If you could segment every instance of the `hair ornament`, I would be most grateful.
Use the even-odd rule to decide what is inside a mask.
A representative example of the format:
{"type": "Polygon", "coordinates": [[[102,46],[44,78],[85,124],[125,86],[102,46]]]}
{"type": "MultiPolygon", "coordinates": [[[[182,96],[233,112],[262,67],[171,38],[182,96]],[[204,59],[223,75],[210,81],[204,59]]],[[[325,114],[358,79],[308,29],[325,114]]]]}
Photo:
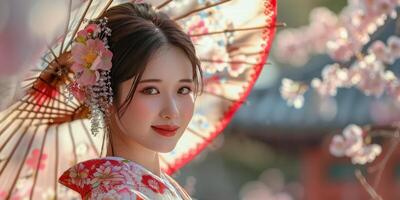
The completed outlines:
{"type": "Polygon", "coordinates": [[[112,105],[113,99],[113,95],[111,85],[111,80],[110,73],[112,65],[112,59],[113,53],[109,50],[108,39],[111,35],[111,29],[106,26],[108,21],[106,17],[101,19],[89,21],[85,28],[79,31],[73,42],[71,52],[72,65],[70,69],[74,74],[73,81],[66,86],[69,92],[68,102],[74,97],[79,101],[87,105],[90,109],[91,129],[92,134],[96,136],[99,132],[99,128],[106,128],[106,127],[103,121],[104,117],[108,112],[108,108],[112,105]]]}

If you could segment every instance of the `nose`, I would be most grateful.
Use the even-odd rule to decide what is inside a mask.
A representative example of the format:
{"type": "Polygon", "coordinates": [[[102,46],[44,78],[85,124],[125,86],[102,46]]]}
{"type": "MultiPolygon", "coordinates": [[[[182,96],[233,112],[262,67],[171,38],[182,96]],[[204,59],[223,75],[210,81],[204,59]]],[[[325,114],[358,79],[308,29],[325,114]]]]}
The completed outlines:
{"type": "Polygon", "coordinates": [[[179,115],[179,110],[177,104],[177,100],[172,97],[167,97],[165,101],[164,108],[161,113],[161,117],[167,119],[174,119],[178,117],[179,115]]]}

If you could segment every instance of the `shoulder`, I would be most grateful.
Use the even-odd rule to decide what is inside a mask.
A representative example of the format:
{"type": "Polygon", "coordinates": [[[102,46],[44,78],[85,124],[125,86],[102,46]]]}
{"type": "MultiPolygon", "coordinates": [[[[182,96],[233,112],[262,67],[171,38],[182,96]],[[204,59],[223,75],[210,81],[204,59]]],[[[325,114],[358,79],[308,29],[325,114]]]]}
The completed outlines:
{"type": "Polygon", "coordinates": [[[76,164],[68,169],[59,177],[58,182],[67,187],[79,193],[83,197],[81,198],[86,198],[89,194],[94,195],[102,195],[125,194],[136,193],[132,190],[135,188],[131,179],[129,175],[129,169],[125,162],[121,160],[116,160],[110,159],[101,158],[97,159],[93,159],[81,162],[76,164]]]}
{"type": "Polygon", "coordinates": [[[170,174],[165,173],[164,175],[168,180],[170,183],[174,185],[174,186],[178,191],[184,199],[186,199],[190,200],[191,198],[189,194],[187,192],[179,183],[175,181],[176,180],[169,175],[170,174]]]}

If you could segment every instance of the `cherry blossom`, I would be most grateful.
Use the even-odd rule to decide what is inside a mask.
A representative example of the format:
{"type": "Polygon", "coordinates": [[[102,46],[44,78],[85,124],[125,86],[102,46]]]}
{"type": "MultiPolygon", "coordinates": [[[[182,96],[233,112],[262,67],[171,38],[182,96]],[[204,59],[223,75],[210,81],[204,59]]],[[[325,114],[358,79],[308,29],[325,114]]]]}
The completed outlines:
{"type": "Polygon", "coordinates": [[[97,168],[96,167],[96,171],[93,175],[94,177],[91,182],[91,183],[93,186],[97,186],[101,183],[100,182],[105,184],[106,185],[113,183],[114,184],[123,182],[125,180],[124,177],[120,172],[122,168],[121,166],[117,166],[113,165],[108,161],[103,164],[97,168]]]}
{"type": "Polygon", "coordinates": [[[277,41],[276,56],[280,61],[294,65],[304,65],[309,59],[312,53],[327,53],[333,60],[341,62],[348,62],[358,52],[360,52],[364,45],[370,41],[370,35],[376,31],[379,27],[383,25],[388,17],[396,18],[396,8],[399,3],[395,0],[381,0],[371,1],[349,0],[347,6],[337,15],[326,8],[316,8],[311,11],[310,16],[310,24],[302,27],[287,29],[280,31],[277,36],[277,41]]]}
{"type": "Polygon", "coordinates": [[[370,39],[369,35],[375,32],[379,26],[383,25],[388,16],[394,17],[393,13],[398,3],[390,0],[380,0],[378,1],[350,1],[348,6],[343,9],[340,15],[340,23],[343,25],[337,31],[338,33],[334,35],[327,44],[328,47],[327,52],[332,58],[338,61],[349,61],[355,53],[359,52],[362,48],[370,39]]]}
{"type": "Polygon", "coordinates": [[[346,127],[343,131],[343,135],[334,135],[331,143],[329,149],[332,155],[339,157],[345,156],[350,157],[353,164],[363,164],[374,161],[377,156],[381,153],[381,146],[377,144],[366,144],[364,141],[364,133],[362,129],[358,125],[351,124],[346,127]]]}
{"type": "Polygon", "coordinates": [[[376,157],[380,155],[382,151],[382,147],[377,144],[369,144],[371,145],[366,145],[362,147],[359,151],[357,151],[355,155],[353,155],[351,159],[353,164],[361,164],[361,165],[374,161],[376,157]]]}
{"type": "MultiPolygon", "coordinates": [[[[283,30],[277,34],[276,58],[283,63],[300,66],[305,65],[312,56],[317,53],[328,54],[333,61],[324,67],[321,73],[321,77],[315,77],[308,83],[291,81],[287,78],[282,79],[281,95],[289,105],[294,105],[294,102],[300,102],[296,108],[301,108],[304,102],[303,94],[296,90],[301,84],[305,89],[310,85],[317,92],[322,99],[330,99],[337,95],[340,88],[358,88],[364,95],[379,98],[386,94],[388,98],[383,99],[394,105],[400,104],[400,80],[391,69],[400,57],[400,38],[392,34],[386,41],[382,40],[371,41],[371,37],[381,26],[385,24],[388,18],[396,18],[400,0],[347,0],[348,4],[337,15],[326,9],[319,8],[310,14],[310,24],[302,27],[283,30]]],[[[392,126],[395,130],[393,137],[398,137],[398,127],[392,120],[380,121],[368,126],[364,129],[357,125],[351,124],[344,128],[342,134],[334,135],[328,149],[333,156],[350,158],[352,163],[362,165],[373,162],[382,152],[382,147],[378,144],[370,144],[371,138],[377,136],[370,131],[375,130],[375,124],[384,126],[383,130],[390,129],[384,136],[392,136],[392,126]]],[[[385,165],[385,160],[390,157],[391,153],[387,153],[380,163],[371,167],[376,171],[378,183],[385,165]]],[[[384,119],[389,119],[390,114],[386,114],[390,108],[387,106],[384,119]]],[[[369,192],[375,188],[367,188],[364,182],[363,187],[369,192]]],[[[388,152],[392,152],[395,146],[390,146],[388,152]]],[[[374,112],[374,105],[372,104],[370,112],[374,112]]],[[[382,99],[375,99],[383,105],[382,99]]],[[[383,132],[377,132],[378,136],[383,132]]],[[[373,119],[376,114],[372,114],[373,119]]],[[[359,178],[360,182],[364,179],[359,178]]]]}
{"type": "Polygon", "coordinates": [[[330,152],[334,155],[339,157],[342,156],[351,156],[353,155],[361,149],[363,145],[363,133],[362,129],[358,126],[357,126],[353,124],[346,127],[343,132],[343,135],[335,135],[332,140],[332,142],[330,146],[330,152]]]}
{"type": "Polygon", "coordinates": [[[282,80],[282,85],[280,89],[281,95],[286,101],[287,101],[288,105],[292,105],[296,108],[300,108],[303,106],[304,100],[304,94],[307,90],[307,86],[298,82],[288,79],[286,79],[286,78],[282,80]]]}
{"type": "Polygon", "coordinates": [[[389,73],[387,74],[388,84],[387,83],[388,90],[387,88],[388,95],[389,95],[398,102],[400,102],[400,84],[399,82],[393,73],[389,73]]]}
{"type": "Polygon", "coordinates": [[[395,59],[396,58],[400,58],[400,38],[396,36],[390,36],[387,41],[389,51],[395,59]]]}
{"type": "Polygon", "coordinates": [[[300,32],[302,31],[288,29],[280,32],[281,33],[276,36],[276,41],[277,46],[275,54],[278,59],[279,60],[283,62],[288,63],[292,65],[303,65],[308,61],[310,52],[309,47],[306,43],[307,40],[304,38],[297,38],[298,33],[296,32],[300,32]]]}
{"type": "Polygon", "coordinates": [[[90,39],[86,41],[86,44],[81,43],[77,43],[73,46],[71,51],[74,60],[74,64],[72,65],[71,70],[78,74],[79,74],[77,82],[82,85],[92,85],[96,83],[100,76],[99,72],[95,70],[108,70],[111,68],[111,64],[112,52],[106,48],[102,40],[98,39],[90,39]]]}
{"type": "Polygon", "coordinates": [[[26,163],[31,169],[36,170],[38,167],[38,170],[43,170],[45,167],[46,166],[44,161],[47,159],[47,154],[43,153],[40,158],[40,150],[38,149],[34,149],[31,153],[30,157],[27,158],[26,163]]]}
{"type": "Polygon", "coordinates": [[[85,168],[86,167],[82,164],[77,164],[79,165],[75,165],[73,168],[72,167],[69,175],[72,183],[77,185],[82,188],[84,187],[84,185],[88,184],[88,179],[87,179],[89,171],[89,169],[85,168]]]}
{"type": "Polygon", "coordinates": [[[372,54],[374,54],[377,60],[380,60],[388,64],[393,64],[394,60],[394,58],[390,52],[391,52],[390,49],[388,49],[382,41],[378,40],[376,41],[374,41],[372,45],[369,47],[368,51],[372,54]]]}
{"type": "Polygon", "coordinates": [[[376,60],[372,56],[368,56],[365,60],[357,63],[351,69],[353,74],[352,79],[353,77],[353,83],[362,91],[367,95],[373,95],[377,97],[381,96],[384,92],[386,87],[386,78],[384,69],[384,65],[380,61],[376,60]]]}
{"type": "Polygon", "coordinates": [[[275,55],[280,61],[291,64],[296,66],[305,64],[309,59],[312,53],[322,53],[326,52],[326,43],[332,36],[338,26],[338,19],[335,13],[324,7],[319,7],[313,9],[310,14],[310,25],[297,28],[290,28],[280,31],[276,38],[277,44],[275,55]]]}
{"type": "Polygon", "coordinates": [[[346,68],[342,68],[337,64],[332,64],[324,67],[322,71],[322,80],[318,79],[319,78],[314,78],[311,83],[312,87],[315,88],[318,93],[322,96],[335,96],[337,92],[337,88],[340,87],[344,87],[349,85],[348,82],[349,76],[348,78],[349,73],[347,69],[346,68]]]}
{"type": "Polygon", "coordinates": [[[111,200],[115,200],[134,199],[141,200],[142,198],[134,194],[134,192],[130,191],[129,188],[125,187],[115,186],[114,189],[109,190],[106,192],[93,192],[95,195],[92,196],[93,199],[111,200]]]}
{"type": "Polygon", "coordinates": [[[142,183],[145,185],[154,192],[163,194],[166,187],[163,183],[149,175],[143,175],[142,178],[142,183]]]}

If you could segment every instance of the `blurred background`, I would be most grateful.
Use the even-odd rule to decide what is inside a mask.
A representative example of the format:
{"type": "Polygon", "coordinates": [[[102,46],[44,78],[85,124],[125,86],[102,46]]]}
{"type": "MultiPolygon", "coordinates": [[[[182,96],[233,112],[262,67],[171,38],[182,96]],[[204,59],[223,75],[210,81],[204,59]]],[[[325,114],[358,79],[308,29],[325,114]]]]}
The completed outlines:
{"type": "MultiPolygon", "coordinates": [[[[365,189],[360,184],[355,175],[356,168],[361,170],[368,180],[374,180],[374,174],[368,175],[366,165],[352,164],[349,158],[342,158],[334,157],[329,151],[329,145],[333,135],[339,133],[349,124],[356,124],[360,126],[370,124],[383,124],[399,119],[399,105],[395,105],[387,98],[381,97],[367,96],[357,89],[340,89],[335,97],[322,101],[314,90],[307,91],[304,95],[304,105],[298,109],[288,105],[286,101],[281,97],[280,90],[282,79],[286,78],[309,82],[316,77],[321,77],[321,72],[326,64],[335,63],[326,53],[315,54],[301,64],[292,65],[277,59],[278,40],[274,40],[272,52],[266,65],[247,101],[234,116],[233,120],[215,142],[213,147],[206,150],[195,160],[181,170],[176,177],[192,193],[193,197],[203,200],[225,199],[234,200],[303,200],[321,199],[330,200],[358,200],[371,199],[365,189]]],[[[338,15],[349,2],[345,0],[330,1],[322,0],[311,0],[295,1],[279,0],[278,5],[278,21],[286,23],[286,27],[278,29],[277,37],[282,30],[293,28],[299,28],[310,24],[310,12],[317,7],[325,7],[338,15]]],[[[383,199],[400,199],[398,191],[400,178],[399,152],[397,147],[386,166],[377,189],[383,199]]],[[[389,36],[395,34],[396,26],[396,18],[390,18],[371,37],[371,41],[378,39],[385,41],[389,36]]],[[[397,75],[399,63],[395,62],[390,67],[397,75]]],[[[383,144],[383,154],[388,150],[383,144]]]]}

